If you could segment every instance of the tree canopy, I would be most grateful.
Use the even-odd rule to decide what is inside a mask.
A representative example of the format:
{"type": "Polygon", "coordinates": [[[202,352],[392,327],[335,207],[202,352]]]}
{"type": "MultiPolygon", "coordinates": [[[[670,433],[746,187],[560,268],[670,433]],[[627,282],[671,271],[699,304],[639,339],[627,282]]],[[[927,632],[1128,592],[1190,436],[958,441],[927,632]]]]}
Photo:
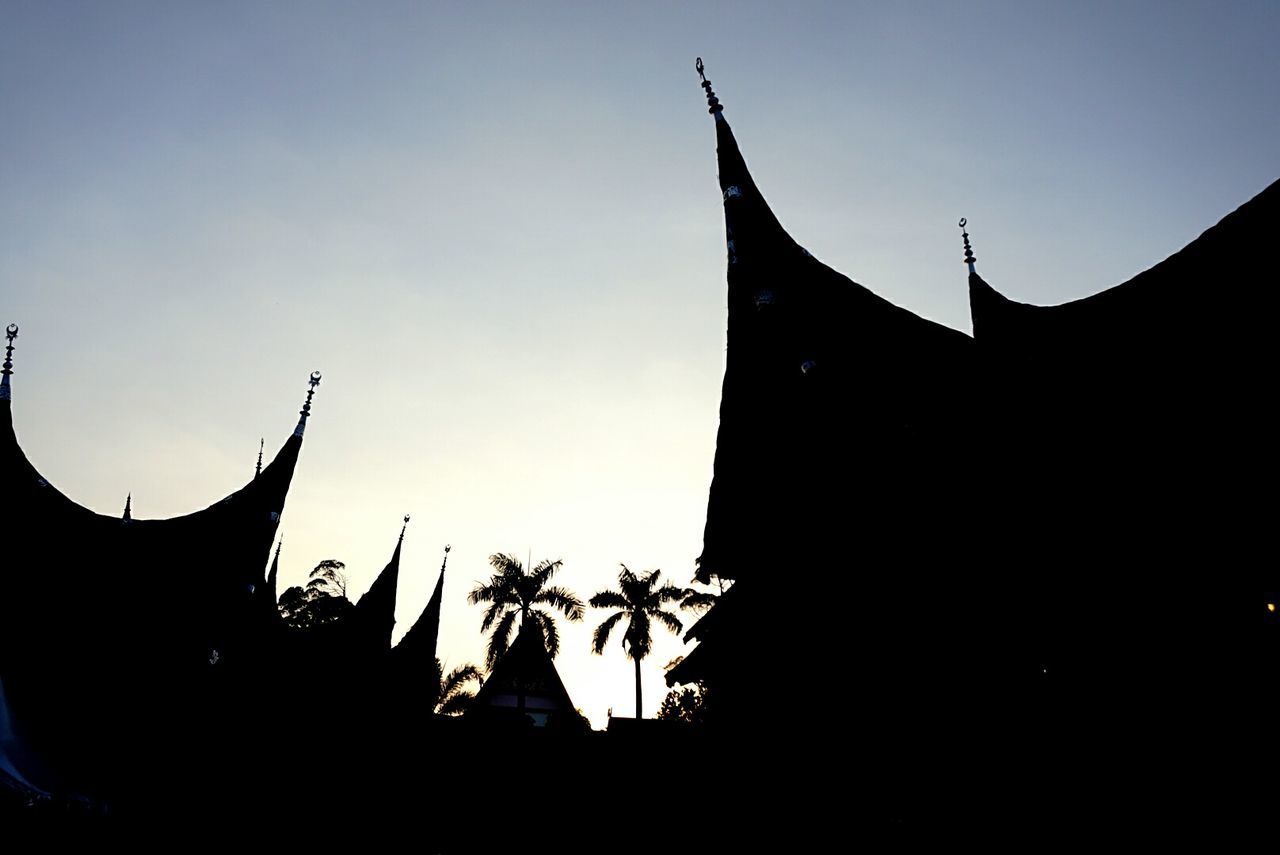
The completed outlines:
{"type": "Polygon", "coordinates": [[[581,621],[584,614],[583,602],[566,588],[547,584],[561,567],[562,561],[541,561],[528,572],[515,556],[500,553],[489,556],[494,572],[487,583],[477,585],[467,596],[470,604],[488,604],[482,623],[482,632],[492,630],[486,653],[486,667],[492,669],[509,647],[515,622],[518,617],[522,627],[529,621],[540,629],[547,652],[553,657],[559,652],[559,634],[552,615],[544,606],[561,613],[571,621],[581,621]]]}
{"type": "Polygon", "coordinates": [[[354,606],[346,597],[345,563],[331,558],[320,562],[310,573],[306,585],[289,587],[281,596],[278,606],[284,624],[295,629],[307,629],[341,620],[353,610],[354,606]]]}

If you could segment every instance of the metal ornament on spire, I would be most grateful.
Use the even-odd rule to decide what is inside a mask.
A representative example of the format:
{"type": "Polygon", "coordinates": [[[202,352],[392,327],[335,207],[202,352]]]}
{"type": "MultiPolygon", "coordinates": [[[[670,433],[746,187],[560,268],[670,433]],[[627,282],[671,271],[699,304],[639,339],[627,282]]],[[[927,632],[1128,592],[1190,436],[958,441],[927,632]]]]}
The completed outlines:
{"type": "Polygon", "coordinates": [[[255,470],[255,478],[261,474],[262,469],[264,446],[264,438],[260,438],[260,448],[255,470]]]}
{"type": "Polygon", "coordinates": [[[403,524],[399,539],[402,542],[404,538],[407,525],[410,520],[410,515],[406,514],[403,519],[403,524]]]}
{"type": "Polygon", "coordinates": [[[968,234],[965,228],[967,224],[967,218],[960,218],[958,225],[962,230],[962,235],[965,253],[964,261],[968,266],[969,272],[972,274],[976,272],[975,268],[976,258],[973,254],[968,234]]]}
{"type": "Polygon", "coordinates": [[[131,492],[127,493],[126,504],[122,516],[122,521],[128,522],[132,520],[131,507],[131,492]]]}
{"type": "Polygon", "coordinates": [[[445,571],[447,564],[448,556],[452,546],[447,544],[444,548],[444,557],[442,561],[441,572],[442,576],[445,571]]]}
{"type": "Polygon", "coordinates": [[[707,79],[704,71],[705,67],[701,58],[697,57],[695,64],[695,68],[701,79],[701,85],[705,92],[709,109],[709,113],[714,115],[716,119],[721,119],[721,115],[723,108],[718,98],[713,91],[711,82],[707,79]]]}
{"type": "Polygon", "coordinates": [[[303,437],[307,419],[310,414],[312,397],[321,380],[321,373],[318,371],[313,371],[308,382],[310,387],[307,393],[306,399],[300,413],[300,420],[294,432],[294,436],[303,437]]]}
{"type": "Polygon", "coordinates": [[[13,341],[17,338],[19,329],[17,324],[11,322],[6,329],[7,344],[3,366],[0,371],[0,400],[11,400],[10,376],[12,372],[12,353],[14,349],[13,341]]]}

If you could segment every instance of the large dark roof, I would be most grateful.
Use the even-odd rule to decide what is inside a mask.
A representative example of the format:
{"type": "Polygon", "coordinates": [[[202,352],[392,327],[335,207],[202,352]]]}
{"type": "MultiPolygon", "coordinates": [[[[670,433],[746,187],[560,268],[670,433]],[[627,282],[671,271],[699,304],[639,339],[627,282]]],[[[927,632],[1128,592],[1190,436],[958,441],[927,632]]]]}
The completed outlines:
{"type": "Polygon", "coordinates": [[[920,468],[962,446],[964,436],[951,428],[963,422],[964,397],[957,393],[968,370],[972,341],[967,335],[927,320],[893,304],[815,259],[785,231],[753,181],[728,122],[718,110],[715,114],[720,186],[726,221],[728,300],[728,343],[715,462],[699,577],[740,578],[783,560],[795,543],[794,532],[815,525],[837,525],[854,536],[861,525],[878,525],[874,518],[861,516],[892,472],[893,489],[908,488],[920,478],[920,468]],[[849,498],[837,519],[828,514],[830,494],[849,498]]]}
{"type": "Polygon", "coordinates": [[[10,714],[23,736],[20,744],[66,776],[65,787],[77,785],[146,766],[150,748],[157,750],[172,729],[191,725],[172,708],[219,664],[247,654],[243,642],[263,619],[254,599],[282,513],[302,442],[300,429],[286,440],[268,467],[241,489],[199,511],[167,520],[124,519],[98,514],[76,503],[49,483],[28,459],[18,442],[11,399],[0,400],[0,513],[6,542],[2,581],[7,591],[0,601],[0,667],[10,714]]]}

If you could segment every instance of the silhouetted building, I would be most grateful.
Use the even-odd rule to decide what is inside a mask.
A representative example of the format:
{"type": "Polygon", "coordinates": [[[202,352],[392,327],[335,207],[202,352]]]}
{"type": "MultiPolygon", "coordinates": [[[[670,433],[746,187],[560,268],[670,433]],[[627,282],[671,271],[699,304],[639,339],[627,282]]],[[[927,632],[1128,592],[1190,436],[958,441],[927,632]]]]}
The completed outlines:
{"type": "Polygon", "coordinates": [[[579,716],[546,648],[540,626],[532,621],[522,625],[515,641],[494,666],[472,703],[466,716],[472,720],[521,723],[526,717],[533,726],[579,726],[579,716]]]}
{"type": "Polygon", "coordinates": [[[429,673],[435,668],[445,572],[450,547],[446,545],[444,557],[436,584],[424,610],[394,648],[393,658],[404,674],[429,673]]]}
{"type": "MultiPolygon", "coordinates": [[[[978,274],[966,232],[974,338],[929,322],[885,301],[817,261],[784,231],[752,180],[718,100],[703,77],[716,132],[727,241],[728,351],[699,579],[729,581],[732,586],[685,637],[700,642],[668,676],[668,683],[703,681],[708,688],[708,726],[778,751],[789,740],[830,755],[909,803],[957,769],[1068,759],[1077,748],[1091,758],[1127,743],[1154,746],[1175,730],[1203,739],[1201,716],[1223,690],[1239,699],[1251,678],[1273,680],[1275,666],[1256,642],[1263,606],[1250,555],[1263,554],[1266,524],[1245,473],[1271,474],[1266,428],[1270,291],[1258,281],[1279,222],[1280,183],[1271,186],[1179,253],[1120,286],[1059,307],[1032,307],[1002,298],[978,274]],[[769,705],[763,689],[796,669],[844,686],[839,731],[812,728],[825,704],[769,705]]],[[[782,780],[805,777],[777,756],[764,774],[782,780]]]]}
{"type": "Polygon", "coordinates": [[[221,685],[220,673],[252,653],[248,647],[264,620],[255,600],[294,471],[319,374],[314,374],[298,424],[269,465],[241,489],[201,511],[162,521],[135,518],[129,498],[122,518],[96,514],[63,495],[28,461],[16,438],[11,399],[12,351],[18,327],[10,325],[0,395],[0,515],[5,527],[4,597],[0,599],[0,682],[3,686],[4,730],[0,734],[0,770],[36,791],[104,798],[118,792],[140,793],[172,778],[208,742],[201,729],[215,727],[207,694],[221,685]]]}
{"type": "Polygon", "coordinates": [[[815,657],[836,656],[857,674],[857,717],[883,743],[933,726],[940,660],[959,655],[966,642],[948,599],[968,583],[957,570],[956,549],[967,537],[973,473],[973,339],[893,305],[820,262],[788,235],[757,188],[710,85],[704,82],[716,130],[720,186],[725,211],[728,272],[728,347],[714,469],[698,577],[735,583],[688,635],[703,640],[668,677],[669,682],[703,680],[711,687],[709,720],[755,729],[789,714],[762,701],[761,685],[815,657]]]}

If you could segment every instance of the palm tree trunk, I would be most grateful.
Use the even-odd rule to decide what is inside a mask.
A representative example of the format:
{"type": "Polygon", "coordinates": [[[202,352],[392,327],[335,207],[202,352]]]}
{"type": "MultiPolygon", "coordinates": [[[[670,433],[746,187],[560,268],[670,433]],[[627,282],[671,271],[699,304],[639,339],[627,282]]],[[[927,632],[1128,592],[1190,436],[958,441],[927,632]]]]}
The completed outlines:
{"type": "MultiPolygon", "coordinates": [[[[517,662],[518,667],[517,678],[517,711],[520,716],[524,715],[526,708],[524,661],[517,662]]],[[[527,606],[522,606],[521,610],[520,627],[520,631],[523,631],[523,627],[526,615],[528,610],[527,606]]],[[[519,637],[517,634],[517,641],[519,637]]]]}
{"type": "Polygon", "coordinates": [[[636,712],[635,717],[638,722],[642,717],[642,695],[640,659],[635,659],[635,666],[636,694],[636,712]]]}

